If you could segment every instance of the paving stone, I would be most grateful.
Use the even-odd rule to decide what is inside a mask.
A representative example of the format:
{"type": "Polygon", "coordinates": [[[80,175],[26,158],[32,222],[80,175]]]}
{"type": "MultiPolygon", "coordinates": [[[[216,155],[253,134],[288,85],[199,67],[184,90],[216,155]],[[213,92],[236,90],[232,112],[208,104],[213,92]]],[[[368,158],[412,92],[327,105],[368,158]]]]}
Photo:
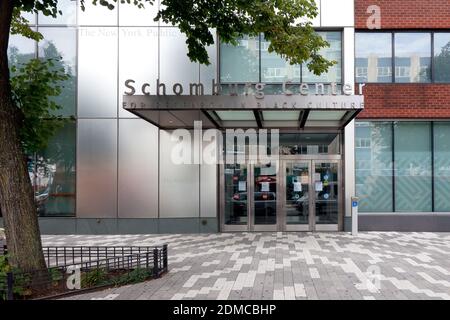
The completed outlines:
{"type": "Polygon", "coordinates": [[[68,299],[221,299],[264,299],[331,299],[336,300],[359,299],[450,299],[450,234],[436,233],[361,232],[356,238],[346,233],[243,233],[144,235],[94,235],[42,236],[44,245],[72,246],[79,245],[87,246],[116,245],[152,246],[167,243],[169,247],[169,273],[160,278],[143,283],[70,297],[68,299]]]}

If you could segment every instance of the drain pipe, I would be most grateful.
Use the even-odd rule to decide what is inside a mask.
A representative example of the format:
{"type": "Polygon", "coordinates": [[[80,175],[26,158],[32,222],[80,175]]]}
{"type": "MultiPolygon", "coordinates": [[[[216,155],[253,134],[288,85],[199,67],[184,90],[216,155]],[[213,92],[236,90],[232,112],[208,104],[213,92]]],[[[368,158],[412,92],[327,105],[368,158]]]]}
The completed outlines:
{"type": "Polygon", "coordinates": [[[358,234],[358,212],[359,198],[357,197],[351,197],[352,209],[352,234],[353,236],[357,236],[358,234]]]}

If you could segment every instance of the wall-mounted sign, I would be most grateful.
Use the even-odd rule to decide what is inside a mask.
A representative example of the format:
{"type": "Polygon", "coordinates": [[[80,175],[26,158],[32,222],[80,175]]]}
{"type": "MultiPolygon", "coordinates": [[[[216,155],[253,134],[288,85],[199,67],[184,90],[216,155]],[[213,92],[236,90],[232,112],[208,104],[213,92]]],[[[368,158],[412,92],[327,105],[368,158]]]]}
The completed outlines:
{"type": "MultiPolygon", "coordinates": [[[[145,83],[137,85],[135,80],[129,79],[124,82],[126,89],[123,95],[135,95],[135,94],[164,96],[167,95],[190,95],[201,96],[205,95],[205,87],[203,83],[189,83],[188,88],[184,87],[181,83],[175,83],[171,88],[157,79],[153,89],[150,83],[145,83]]],[[[282,83],[282,91],[284,95],[289,96],[295,95],[295,92],[302,96],[315,95],[338,95],[342,94],[346,96],[354,95],[354,84],[343,84],[340,90],[337,83],[333,82],[329,83],[306,83],[292,84],[290,80],[282,83]]],[[[227,95],[234,96],[243,95],[248,96],[252,95],[259,99],[263,99],[265,95],[264,91],[266,83],[247,83],[241,87],[237,84],[229,83],[225,84],[217,83],[213,78],[211,86],[211,95],[221,95],[224,87],[228,87],[227,95]]],[[[365,84],[359,84],[359,92],[361,93],[365,84]]]]}

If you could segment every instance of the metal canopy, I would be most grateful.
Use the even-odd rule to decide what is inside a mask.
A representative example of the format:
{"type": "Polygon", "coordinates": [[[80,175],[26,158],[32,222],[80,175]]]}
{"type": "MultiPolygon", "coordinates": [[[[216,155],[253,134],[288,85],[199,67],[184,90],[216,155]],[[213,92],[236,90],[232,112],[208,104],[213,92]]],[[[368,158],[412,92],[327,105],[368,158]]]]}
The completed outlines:
{"type": "Polygon", "coordinates": [[[194,127],[194,121],[202,121],[202,128],[213,128],[221,129],[232,128],[282,128],[299,129],[321,127],[340,129],[344,127],[364,109],[364,96],[335,96],[267,95],[259,99],[254,96],[232,96],[228,95],[214,96],[174,96],[126,95],[123,98],[123,108],[157,126],[162,129],[174,129],[183,128],[190,129],[194,127]]]}

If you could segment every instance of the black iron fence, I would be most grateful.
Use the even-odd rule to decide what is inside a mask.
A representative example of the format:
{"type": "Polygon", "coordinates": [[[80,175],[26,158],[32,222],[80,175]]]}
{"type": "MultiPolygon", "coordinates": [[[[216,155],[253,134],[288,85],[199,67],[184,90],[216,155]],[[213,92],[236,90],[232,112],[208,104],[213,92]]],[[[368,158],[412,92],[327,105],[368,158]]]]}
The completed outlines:
{"type": "MultiPolygon", "coordinates": [[[[12,271],[0,272],[0,299],[35,298],[79,292],[83,290],[143,281],[147,279],[159,277],[168,270],[168,245],[153,247],[57,247],[43,247],[48,269],[29,272],[12,271]]],[[[6,253],[6,246],[2,251],[6,253]]]]}

